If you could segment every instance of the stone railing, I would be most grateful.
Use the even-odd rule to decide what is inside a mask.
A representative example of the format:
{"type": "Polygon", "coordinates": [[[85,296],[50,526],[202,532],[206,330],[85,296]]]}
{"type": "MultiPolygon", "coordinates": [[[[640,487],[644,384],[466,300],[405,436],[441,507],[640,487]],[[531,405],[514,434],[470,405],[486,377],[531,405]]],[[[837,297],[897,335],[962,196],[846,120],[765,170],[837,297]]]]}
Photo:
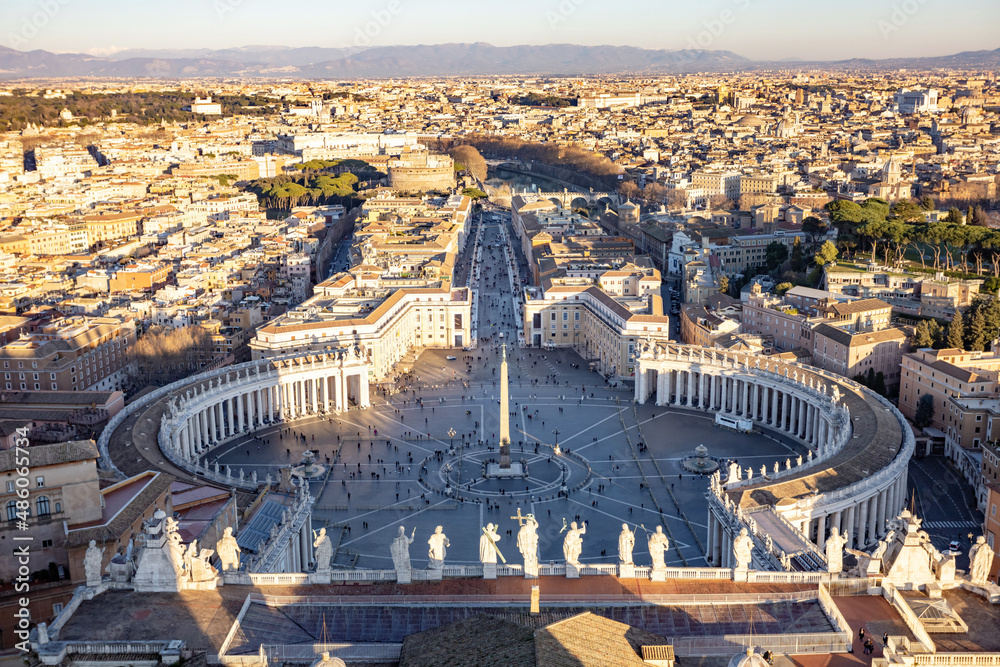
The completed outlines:
{"type": "Polygon", "coordinates": [[[789,633],[761,635],[728,635],[701,637],[673,637],[668,639],[678,657],[727,656],[743,652],[747,648],[766,649],[775,654],[786,654],[793,655],[846,653],[843,634],[835,631],[825,633],[789,633]]]}
{"type": "Polygon", "coordinates": [[[923,651],[935,652],[935,644],[921,622],[908,604],[892,583],[883,580],[881,588],[882,597],[886,599],[900,615],[917,641],[924,645],[923,651]]]}

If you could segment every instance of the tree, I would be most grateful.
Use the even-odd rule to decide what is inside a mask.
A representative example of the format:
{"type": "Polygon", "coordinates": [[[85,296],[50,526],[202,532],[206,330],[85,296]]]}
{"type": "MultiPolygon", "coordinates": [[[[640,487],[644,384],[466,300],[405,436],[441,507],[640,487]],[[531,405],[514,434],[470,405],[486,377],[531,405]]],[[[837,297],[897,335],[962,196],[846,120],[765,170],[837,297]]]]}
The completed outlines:
{"type": "Polygon", "coordinates": [[[817,252],[814,259],[815,263],[819,266],[824,266],[833,262],[837,259],[838,253],[837,248],[832,241],[827,240],[820,248],[817,252]]]}
{"type": "Polygon", "coordinates": [[[775,288],[775,292],[778,296],[782,296],[788,291],[795,286],[790,282],[784,282],[779,284],[775,288]]]}
{"type": "Polygon", "coordinates": [[[736,208],[736,203],[724,195],[718,194],[720,195],[713,195],[709,197],[709,203],[712,210],[730,210],[736,208]]]}
{"type": "Polygon", "coordinates": [[[927,320],[922,320],[915,328],[914,334],[910,343],[916,348],[929,348],[933,346],[934,340],[929,324],[927,320]]]}
{"type": "Polygon", "coordinates": [[[914,423],[917,427],[922,428],[929,426],[932,422],[934,414],[934,399],[932,394],[924,393],[918,397],[914,419],[914,423]]]}
{"type": "Polygon", "coordinates": [[[664,186],[652,181],[646,185],[642,192],[642,196],[645,201],[650,204],[661,204],[666,196],[667,190],[664,186]]]}
{"type": "Polygon", "coordinates": [[[471,145],[463,144],[450,149],[449,154],[455,162],[464,165],[466,172],[479,181],[484,181],[487,176],[487,165],[485,160],[476,147],[471,145]]]}
{"type": "Polygon", "coordinates": [[[482,199],[488,197],[487,193],[477,188],[465,188],[462,192],[463,196],[467,196],[473,199],[482,199]]]}
{"type": "Polygon", "coordinates": [[[947,329],[947,334],[945,340],[946,348],[964,350],[964,330],[962,312],[957,309],[947,329]]]}
{"type": "Polygon", "coordinates": [[[730,286],[730,282],[728,276],[722,275],[719,281],[719,293],[723,294],[727,294],[729,290],[730,286]]]}
{"type": "Polygon", "coordinates": [[[925,196],[921,197],[920,204],[921,208],[927,211],[935,210],[936,206],[933,198],[928,195],[923,195],[925,196]]]}
{"type": "Polygon", "coordinates": [[[776,241],[769,243],[765,252],[767,271],[777,271],[788,257],[789,253],[787,246],[783,243],[776,241]]]}
{"type": "Polygon", "coordinates": [[[801,241],[801,237],[796,236],[794,240],[790,257],[790,265],[792,270],[797,272],[802,270],[805,263],[801,241]]]}
{"type": "Polygon", "coordinates": [[[802,231],[810,236],[810,242],[814,244],[816,243],[816,237],[825,234],[827,230],[827,223],[814,216],[807,216],[802,223],[802,231]]]}
{"type": "Polygon", "coordinates": [[[878,371],[875,375],[874,379],[870,387],[871,389],[880,395],[887,396],[888,392],[885,381],[885,377],[883,371],[878,371]]]}
{"type": "Polygon", "coordinates": [[[986,323],[985,314],[981,311],[974,313],[970,319],[970,323],[965,334],[965,349],[972,351],[984,351],[987,342],[986,323]]]}
{"type": "Polygon", "coordinates": [[[955,207],[950,207],[948,212],[941,220],[942,222],[954,224],[963,224],[964,220],[964,217],[961,211],[955,207]]]}
{"type": "Polygon", "coordinates": [[[636,198],[640,192],[638,185],[633,181],[624,181],[619,187],[619,192],[625,199],[630,200],[636,198]]]}
{"type": "Polygon", "coordinates": [[[901,200],[894,203],[890,208],[890,218],[901,220],[908,224],[912,224],[922,222],[926,219],[926,212],[917,204],[908,200],[901,200]]]}

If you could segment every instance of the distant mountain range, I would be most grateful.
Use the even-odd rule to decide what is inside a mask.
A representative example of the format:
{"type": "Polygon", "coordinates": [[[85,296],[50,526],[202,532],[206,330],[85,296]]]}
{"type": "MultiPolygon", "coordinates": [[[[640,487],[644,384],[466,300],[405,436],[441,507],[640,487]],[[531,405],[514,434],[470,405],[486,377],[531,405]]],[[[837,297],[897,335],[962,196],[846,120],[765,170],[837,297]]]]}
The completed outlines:
{"type": "Polygon", "coordinates": [[[336,48],[313,47],[253,46],[225,49],[127,50],[105,57],[69,53],[59,54],[38,50],[23,52],[0,46],[0,79],[76,77],[159,78],[204,78],[219,77],[329,79],[495,75],[578,75],[684,73],[816,68],[866,70],[929,69],[933,68],[988,69],[1000,68],[1000,51],[975,51],[935,57],[878,60],[856,59],[840,61],[756,61],[722,50],[658,50],[616,46],[585,46],[568,44],[498,47],[486,43],[336,48]]]}

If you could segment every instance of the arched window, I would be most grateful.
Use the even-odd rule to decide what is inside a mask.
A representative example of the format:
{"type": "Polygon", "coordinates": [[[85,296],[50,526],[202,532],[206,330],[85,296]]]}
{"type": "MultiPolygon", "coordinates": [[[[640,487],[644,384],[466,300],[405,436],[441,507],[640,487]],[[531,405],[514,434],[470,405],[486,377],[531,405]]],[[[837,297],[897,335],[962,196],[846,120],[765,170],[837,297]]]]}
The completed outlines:
{"type": "Polygon", "coordinates": [[[56,502],[55,505],[55,511],[57,514],[61,512],[61,504],[60,502],[56,502]]]}
{"type": "Polygon", "coordinates": [[[40,517],[48,516],[50,513],[50,505],[48,497],[43,495],[36,498],[36,505],[37,515],[40,517]]]}
{"type": "Polygon", "coordinates": [[[17,510],[16,501],[12,500],[7,503],[6,507],[7,511],[7,521],[14,521],[17,517],[17,510]]]}

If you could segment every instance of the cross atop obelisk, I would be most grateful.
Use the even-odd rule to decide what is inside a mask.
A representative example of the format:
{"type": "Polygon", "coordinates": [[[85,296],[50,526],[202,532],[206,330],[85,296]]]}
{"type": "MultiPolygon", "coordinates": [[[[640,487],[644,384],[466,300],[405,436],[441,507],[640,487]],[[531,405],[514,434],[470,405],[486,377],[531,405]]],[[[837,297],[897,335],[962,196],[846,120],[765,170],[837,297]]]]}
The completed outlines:
{"type": "Polygon", "coordinates": [[[504,344],[501,368],[500,424],[500,467],[506,469],[510,469],[510,456],[509,447],[510,443],[509,428],[509,413],[508,372],[506,354],[506,344],[504,344]]]}

